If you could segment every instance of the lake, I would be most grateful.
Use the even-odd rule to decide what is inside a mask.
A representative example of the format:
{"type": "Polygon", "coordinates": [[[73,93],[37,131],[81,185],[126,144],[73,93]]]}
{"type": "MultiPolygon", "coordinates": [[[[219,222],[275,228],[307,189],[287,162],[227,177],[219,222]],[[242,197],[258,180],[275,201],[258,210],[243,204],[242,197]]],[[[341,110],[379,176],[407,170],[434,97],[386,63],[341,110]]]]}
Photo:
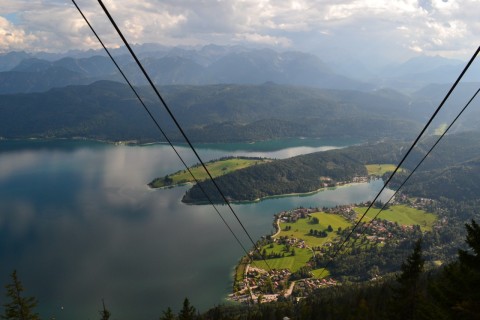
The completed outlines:
{"type": "MultiPolygon", "coordinates": [[[[114,319],[157,319],[168,306],[175,310],[180,308],[184,297],[188,297],[193,305],[202,311],[222,302],[231,289],[233,270],[243,251],[211,206],[185,205],[180,201],[187,187],[151,191],[146,184],[155,178],[184,168],[169,146],[160,144],[144,146],[118,146],[96,142],[75,140],[33,141],[0,141],[0,288],[8,282],[11,272],[16,268],[28,294],[39,298],[38,310],[43,318],[68,319],[96,319],[103,298],[114,319]]],[[[331,206],[371,200],[383,184],[378,180],[369,183],[357,184],[319,192],[313,195],[272,198],[256,203],[236,204],[232,206],[254,239],[272,232],[273,213],[301,206],[331,206]]],[[[352,144],[356,141],[325,141],[313,139],[291,139],[279,141],[252,144],[198,145],[198,151],[205,161],[228,155],[238,155],[283,158],[304,153],[327,150],[352,144]]],[[[217,207],[246,247],[251,246],[225,205],[217,207]]],[[[180,144],[177,149],[189,165],[197,162],[189,150],[180,144]]]]}

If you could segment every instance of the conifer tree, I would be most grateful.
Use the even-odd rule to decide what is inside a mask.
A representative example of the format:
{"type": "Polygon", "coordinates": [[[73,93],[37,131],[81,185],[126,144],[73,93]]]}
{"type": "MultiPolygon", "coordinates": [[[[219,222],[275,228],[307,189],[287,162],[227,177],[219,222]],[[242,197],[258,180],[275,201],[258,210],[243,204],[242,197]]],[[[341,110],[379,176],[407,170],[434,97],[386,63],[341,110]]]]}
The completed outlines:
{"type": "Polygon", "coordinates": [[[392,305],[391,319],[420,319],[420,310],[421,302],[423,299],[421,292],[422,289],[419,282],[424,269],[424,260],[422,256],[422,240],[420,239],[415,242],[413,253],[407,257],[406,261],[401,264],[401,274],[397,276],[397,286],[394,290],[392,305]]]}
{"type": "Polygon", "coordinates": [[[480,308],[479,304],[480,298],[480,292],[479,288],[480,284],[480,227],[473,219],[470,224],[465,225],[467,232],[466,240],[464,241],[469,245],[469,250],[458,250],[460,268],[459,268],[456,279],[457,283],[461,285],[459,288],[459,294],[453,308],[459,319],[480,319],[480,308]]]}
{"type": "Polygon", "coordinates": [[[178,316],[178,319],[181,320],[191,320],[195,319],[195,313],[196,311],[194,307],[190,305],[188,298],[185,298],[183,303],[183,307],[178,316]]]}
{"type": "Polygon", "coordinates": [[[38,302],[36,298],[32,297],[24,297],[23,294],[24,289],[21,282],[18,278],[16,269],[11,273],[12,283],[5,285],[7,291],[6,296],[10,301],[4,305],[4,313],[1,317],[2,319],[19,320],[40,320],[39,315],[32,310],[36,307],[38,302]]]}
{"type": "Polygon", "coordinates": [[[430,290],[435,298],[437,305],[441,308],[448,318],[463,319],[480,319],[480,307],[477,305],[480,300],[480,292],[478,288],[480,287],[480,227],[473,219],[471,223],[465,225],[467,231],[466,242],[470,249],[468,250],[458,250],[459,260],[445,267],[439,276],[430,286],[430,290]]]}
{"type": "Polygon", "coordinates": [[[168,307],[166,311],[163,311],[163,315],[160,318],[160,320],[175,320],[176,318],[176,317],[170,307],[168,307]]]}
{"type": "Polygon", "coordinates": [[[468,251],[464,250],[458,250],[459,256],[459,260],[462,265],[469,268],[473,271],[480,272],[480,226],[472,219],[471,225],[467,224],[465,225],[467,232],[466,240],[465,241],[473,252],[473,254],[468,251]]]}
{"type": "Polygon", "coordinates": [[[101,316],[101,320],[107,320],[109,319],[111,315],[110,311],[107,310],[105,306],[104,300],[102,299],[103,310],[102,310],[99,312],[101,316]]]}

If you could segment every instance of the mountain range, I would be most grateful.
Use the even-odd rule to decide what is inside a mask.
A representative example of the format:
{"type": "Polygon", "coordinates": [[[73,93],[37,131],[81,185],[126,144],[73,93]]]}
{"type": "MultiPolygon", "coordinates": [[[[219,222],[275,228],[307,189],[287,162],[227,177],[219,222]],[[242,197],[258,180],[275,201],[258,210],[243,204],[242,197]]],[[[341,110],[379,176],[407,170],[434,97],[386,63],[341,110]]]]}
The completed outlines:
{"type": "MultiPolygon", "coordinates": [[[[378,139],[395,136],[401,138],[412,136],[417,130],[419,123],[428,119],[450,87],[449,79],[461,66],[461,61],[436,57],[418,57],[401,64],[386,67],[373,78],[373,73],[359,80],[337,73],[343,68],[333,67],[314,55],[300,52],[279,52],[269,49],[255,49],[236,46],[221,46],[211,45],[198,48],[170,48],[157,45],[144,45],[134,47],[144,66],[190,135],[203,142],[251,141],[290,137],[357,137],[361,139],[378,139]],[[409,83],[408,90],[401,86],[384,87],[399,81],[409,83]]],[[[163,140],[153,127],[128,87],[122,84],[122,78],[112,62],[100,50],[59,54],[13,52],[0,55],[0,136],[9,138],[42,137],[86,137],[95,139],[153,141],[163,140]]],[[[133,84],[137,86],[172,140],[181,141],[180,135],[164,112],[124,48],[118,48],[111,51],[133,84]]],[[[449,100],[446,112],[440,114],[437,126],[448,120],[478,87],[477,82],[462,82],[456,93],[449,100]]],[[[463,127],[470,128],[476,126],[478,111],[472,111],[475,115],[461,120],[463,127]]],[[[357,64],[361,70],[361,64],[352,60],[349,65],[357,64]]]]}
{"type": "MultiPolygon", "coordinates": [[[[326,62],[316,55],[295,51],[280,52],[270,49],[257,49],[238,46],[226,46],[210,45],[198,48],[171,48],[150,44],[133,47],[156,85],[257,84],[272,82],[279,84],[324,88],[368,91],[388,87],[406,93],[412,93],[432,83],[441,84],[453,83],[465,64],[459,60],[436,57],[419,56],[401,63],[393,64],[374,70],[368,69],[359,61],[352,59],[341,64],[326,62]]],[[[123,81],[114,65],[102,50],[91,50],[86,52],[72,52],[63,54],[12,52],[0,55],[0,93],[17,93],[40,92],[56,87],[77,84],[89,84],[99,80],[108,80],[123,81]]],[[[124,48],[118,48],[111,51],[131,81],[137,85],[147,84],[137,67],[124,48]]],[[[473,76],[479,67],[474,65],[466,80],[479,82],[473,76]]]]}

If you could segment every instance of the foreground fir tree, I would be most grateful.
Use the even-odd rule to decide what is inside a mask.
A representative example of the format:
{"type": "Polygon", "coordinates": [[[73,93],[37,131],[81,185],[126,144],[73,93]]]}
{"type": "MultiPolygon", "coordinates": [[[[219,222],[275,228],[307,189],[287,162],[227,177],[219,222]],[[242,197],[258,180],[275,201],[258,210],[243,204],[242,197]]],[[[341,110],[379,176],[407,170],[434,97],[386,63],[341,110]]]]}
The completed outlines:
{"type": "Polygon", "coordinates": [[[101,315],[101,320],[109,320],[109,319],[111,315],[110,311],[106,309],[105,303],[103,299],[102,300],[103,310],[99,311],[100,317],[101,315]]]}
{"type": "Polygon", "coordinates": [[[448,317],[460,320],[480,319],[480,227],[473,219],[470,224],[465,225],[467,231],[466,242],[469,248],[468,250],[458,250],[459,257],[458,261],[446,267],[440,275],[438,279],[432,284],[431,289],[440,306],[448,317]]]}
{"type": "Polygon", "coordinates": [[[38,320],[40,319],[38,314],[34,312],[34,309],[37,305],[37,300],[33,297],[24,297],[23,294],[24,289],[17,275],[17,271],[14,270],[11,276],[13,282],[5,286],[7,291],[6,294],[8,302],[4,304],[4,313],[1,317],[2,319],[21,320],[38,320]]]}
{"type": "Polygon", "coordinates": [[[176,317],[171,308],[169,306],[166,311],[163,311],[163,315],[158,319],[162,320],[175,320],[176,318],[176,317]]]}
{"type": "Polygon", "coordinates": [[[391,319],[424,319],[421,315],[421,309],[423,298],[422,291],[422,287],[420,283],[420,278],[424,270],[424,263],[425,261],[422,256],[422,240],[420,239],[415,242],[413,253],[407,257],[406,261],[402,263],[400,275],[396,278],[397,285],[394,289],[392,308],[390,315],[391,319]]]}
{"type": "Polygon", "coordinates": [[[196,310],[190,303],[188,299],[189,298],[185,298],[183,303],[183,307],[178,316],[178,319],[181,320],[192,320],[196,318],[195,316],[196,314],[196,310]]]}

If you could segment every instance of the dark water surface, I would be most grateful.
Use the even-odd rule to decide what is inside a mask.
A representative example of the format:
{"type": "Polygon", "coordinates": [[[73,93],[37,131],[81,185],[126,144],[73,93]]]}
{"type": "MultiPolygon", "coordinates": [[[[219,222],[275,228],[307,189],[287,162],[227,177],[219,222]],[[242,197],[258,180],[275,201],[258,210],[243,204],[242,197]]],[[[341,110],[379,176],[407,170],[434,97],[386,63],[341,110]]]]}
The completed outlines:
{"type": "MultiPolygon", "coordinates": [[[[0,287],[7,282],[13,269],[17,269],[28,294],[36,296],[40,301],[38,309],[44,319],[97,319],[103,297],[114,319],[157,319],[168,306],[176,310],[180,308],[184,297],[188,297],[194,306],[202,310],[221,303],[230,290],[232,271],[243,252],[211,206],[191,206],[179,202],[187,187],[164,190],[151,190],[145,185],[154,178],[183,168],[171,149],[165,145],[133,146],[120,146],[84,141],[0,141],[0,287]]],[[[270,199],[256,203],[234,205],[235,210],[254,239],[271,232],[273,213],[300,206],[328,206],[371,200],[382,184],[380,180],[320,192],[310,196],[298,196],[270,199]]],[[[227,155],[246,155],[282,158],[302,153],[318,151],[353,143],[342,141],[310,141],[284,142],[287,148],[281,149],[281,143],[258,145],[200,145],[200,153],[205,161],[227,155]]],[[[247,248],[250,244],[224,205],[218,207],[247,248]]],[[[179,145],[179,151],[189,164],[197,163],[189,151],[179,145]]]]}

